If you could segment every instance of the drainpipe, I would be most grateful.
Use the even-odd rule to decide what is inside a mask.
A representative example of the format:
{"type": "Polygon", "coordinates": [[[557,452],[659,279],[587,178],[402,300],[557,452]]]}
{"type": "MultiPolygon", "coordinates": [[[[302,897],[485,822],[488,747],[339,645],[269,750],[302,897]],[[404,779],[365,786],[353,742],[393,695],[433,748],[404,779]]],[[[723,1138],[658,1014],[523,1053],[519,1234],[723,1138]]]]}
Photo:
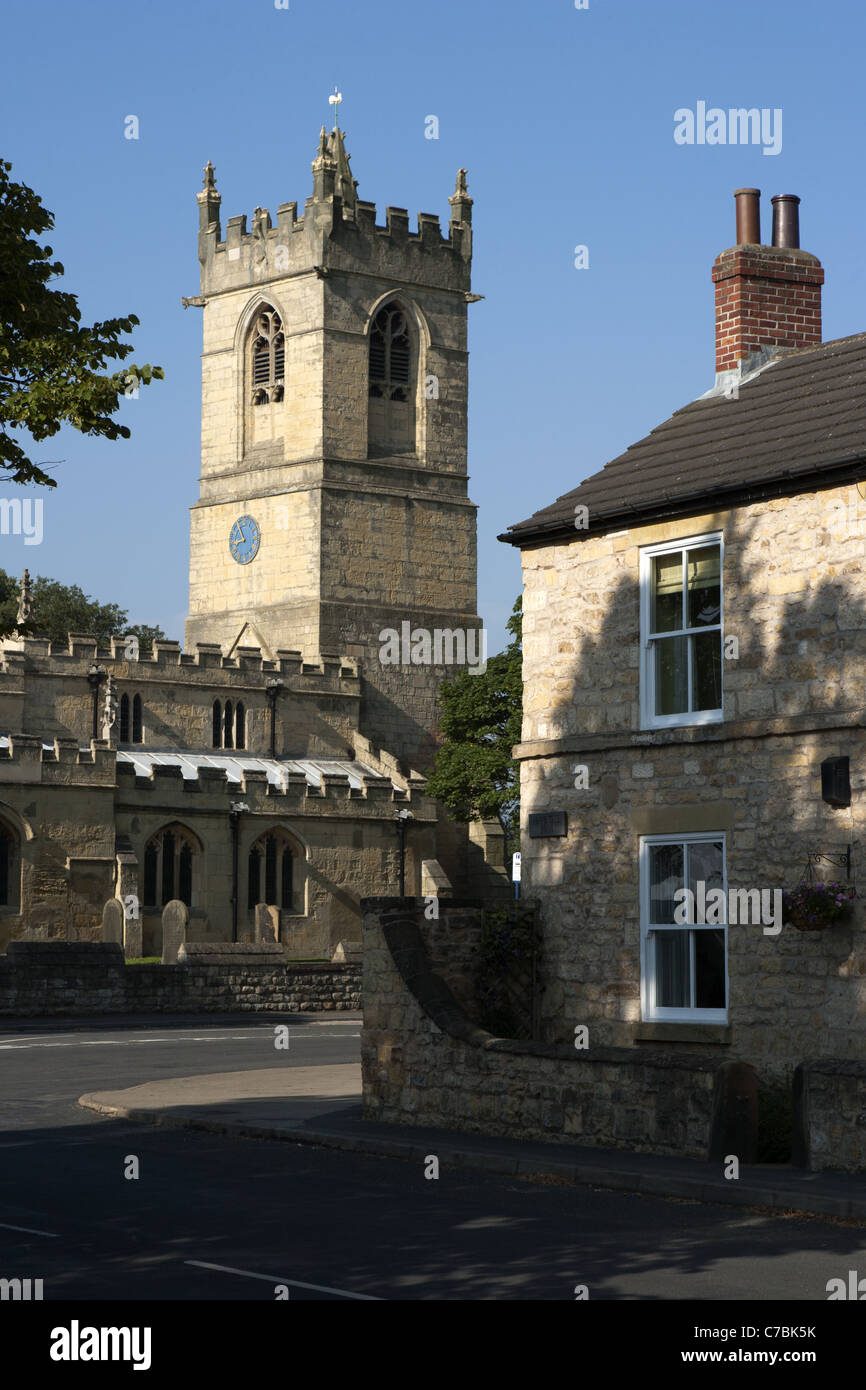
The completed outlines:
{"type": "Polygon", "coordinates": [[[276,759],[276,711],[277,699],[287,689],[283,683],[275,679],[267,681],[266,690],[270,705],[270,758],[276,759]]]}
{"type": "Polygon", "coordinates": [[[241,813],[250,811],[247,804],[239,802],[230,804],[229,816],[231,828],[232,842],[232,893],[231,897],[232,911],[232,942],[236,943],[238,939],[239,868],[239,826],[241,813]]]}

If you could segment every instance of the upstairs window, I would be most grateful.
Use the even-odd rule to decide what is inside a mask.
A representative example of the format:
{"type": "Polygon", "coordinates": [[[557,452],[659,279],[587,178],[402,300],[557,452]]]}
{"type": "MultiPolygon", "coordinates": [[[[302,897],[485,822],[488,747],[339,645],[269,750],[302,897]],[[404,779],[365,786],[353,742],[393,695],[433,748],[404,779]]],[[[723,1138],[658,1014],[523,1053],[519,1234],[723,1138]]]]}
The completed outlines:
{"type": "Polygon", "coordinates": [[[266,307],[259,313],[250,338],[250,359],[251,399],[254,406],[261,406],[283,400],[284,392],[285,360],[285,340],[280,316],[272,307],[266,307]]]}
{"type": "Polygon", "coordinates": [[[369,357],[369,453],[376,454],[414,452],[414,363],[408,316],[399,302],[390,302],[377,312],[370,330],[369,357]]]}
{"type": "Polygon", "coordinates": [[[246,749],[246,711],[243,702],[239,701],[234,708],[230,700],[223,706],[221,701],[215,699],[212,709],[212,744],[213,748],[246,749]]]}
{"type": "Polygon", "coordinates": [[[723,718],[722,695],[723,631],[722,563],[723,549],[721,536],[714,535],[648,548],[641,555],[642,612],[641,617],[642,660],[641,677],[642,727],[655,728],[719,721],[723,718]]]}
{"type": "Polygon", "coordinates": [[[243,749],[246,747],[245,726],[245,708],[243,702],[238,702],[235,712],[235,732],[234,745],[236,749],[243,749]]]}
{"type": "Polygon", "coordinates": [[[141,696],[136,694],[130,702],[129,694],[123,694],[120,699],[119,718],[119,743],[124,744],[130,743],[139,744],[143,741],[142,704],[141,696]]]}

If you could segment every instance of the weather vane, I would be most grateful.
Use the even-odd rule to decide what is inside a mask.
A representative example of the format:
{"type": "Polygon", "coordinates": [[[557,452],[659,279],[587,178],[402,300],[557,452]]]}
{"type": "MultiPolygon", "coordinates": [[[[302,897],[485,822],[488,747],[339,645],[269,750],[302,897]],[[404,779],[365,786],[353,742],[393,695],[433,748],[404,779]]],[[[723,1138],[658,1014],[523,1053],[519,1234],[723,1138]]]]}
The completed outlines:
{"type": "Polygon", "coordinates": [[[343,99],[342,95],[335,86],[333,94],[329,96],[329,104],[333,105],[335,109],[334,114],[334,129],[338,129],[338,108],[343,99]]]}

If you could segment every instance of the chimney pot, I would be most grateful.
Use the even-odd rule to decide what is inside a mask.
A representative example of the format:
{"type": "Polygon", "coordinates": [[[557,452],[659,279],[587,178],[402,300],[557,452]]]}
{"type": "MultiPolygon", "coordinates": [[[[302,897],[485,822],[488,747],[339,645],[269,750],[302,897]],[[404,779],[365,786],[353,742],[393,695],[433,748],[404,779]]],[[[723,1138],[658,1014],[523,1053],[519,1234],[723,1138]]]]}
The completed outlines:
{"type": "Polygon", "coordinates": [[[742,188],[735,191],[734,195],[736,202],[736,239],[738,245],[749,244],[761,245],[760,232],[760,190],[755,188],[742,188]]]}
{"type": "Polygon", "coordinates": [[[798,197],[784,194],[773,198],[773,245],[761,245],[759,221],[759,191],[750,187],[736,190],[737,222],[737,244],[721,252],[714,262],[712,276],[715,288],[716,352],[717,383],[732,373],[745,374],[755,366],[784,354],[821,344],[821,291],[825,274],[817,258],[799,251],[798,197]],[[788,253],[797,250],[796,258],[788,253]]]}
{"type": "Polygon", "coordinates": [[[780,248],[798,249],[800,245],[799,232],[799,208],[800,198],[795,195],[777,195],[771,199],[773,210],[772,246],[780,248]]]}

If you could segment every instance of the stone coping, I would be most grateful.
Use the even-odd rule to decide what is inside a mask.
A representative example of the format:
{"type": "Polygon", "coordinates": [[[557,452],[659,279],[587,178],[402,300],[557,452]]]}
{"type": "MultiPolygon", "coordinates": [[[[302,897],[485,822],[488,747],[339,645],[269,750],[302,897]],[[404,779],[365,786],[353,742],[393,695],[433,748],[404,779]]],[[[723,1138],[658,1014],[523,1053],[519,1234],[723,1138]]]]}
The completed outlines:
{"type": "Polygon", "coordinates": [[[721,1058],[682,1052],[672,1053],[620,1047],[595,1048],[590,1051],[577,1050],[573,1046],[500,1038],[473,1023],[443,979],[432,970],[419,926],[407,915],[405,900],[395,899],[365,899],[368,908],[377,903],[383,934],[396,967],[407,988],[421,1007],[443,1032],[455,1039],[485,1051],[553,1059],[574,1063],[612,1064],[714,1073],[724,1064],[721,1058]]]}

